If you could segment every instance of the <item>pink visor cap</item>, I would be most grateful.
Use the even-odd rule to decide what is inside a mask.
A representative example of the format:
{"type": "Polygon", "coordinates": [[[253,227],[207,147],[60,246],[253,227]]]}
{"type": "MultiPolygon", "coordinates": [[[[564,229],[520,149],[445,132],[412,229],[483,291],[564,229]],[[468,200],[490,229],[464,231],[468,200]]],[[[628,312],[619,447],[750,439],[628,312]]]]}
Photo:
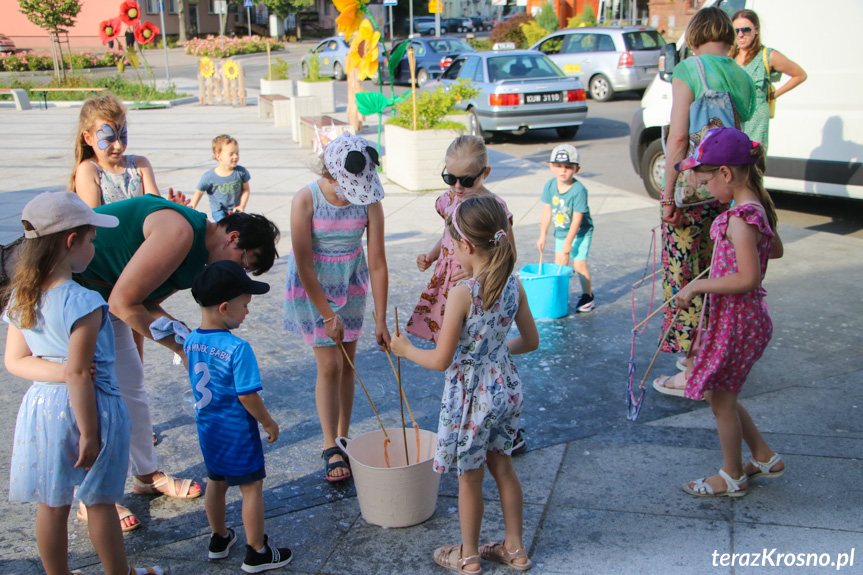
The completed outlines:
{"type": "Polygon", "coordinates": [[[756,164],[757,158],[750,155],[750,151],[759,144],[754,142],[743,132],[734,128],[722,127],[709,130],[695,151],[689,156],[675,166],[676,171],[682,171],[692,169],[700,165],[727,166],[756,164]]]}

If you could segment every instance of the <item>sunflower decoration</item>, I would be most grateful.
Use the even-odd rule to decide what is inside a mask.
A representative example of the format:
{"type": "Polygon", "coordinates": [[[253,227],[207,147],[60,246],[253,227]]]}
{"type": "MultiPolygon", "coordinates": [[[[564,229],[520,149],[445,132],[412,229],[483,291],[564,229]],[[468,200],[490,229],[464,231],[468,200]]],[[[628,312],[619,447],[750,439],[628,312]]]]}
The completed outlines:
{"type": "Polygon", "coordinates": [[[159,28],[150,22],[144,22],[135,28],[134,34],[137,42],[142,45],[148,44],[153,42],[160,32],[159,28]]]}
{"type": "Polygon", "coordinates": [[[378,70],[378,44],[380,40],[380,32],[374,30],[369,20],[365,18],[360,25],[356,35],[353,37],[350,50],[347,56],[346,63],[348,71],[358,68],[359,80],[373,78],[378,70]]]}
{"type": "Polygon", "coordinates": [[[368,0],[333,0],[334,4],[340,13],[336,20],[339,32],[343,33],[346,39],[350,39],[360,27],[362,15],[364,11],[364,7],[368,0]]]}
{"type": "Polygon", "coordinates": [[[120,19],[127,25],[133,27],[138,25],[140,21],[140,7],[137,1],[131,0],[125,0],[120,7],[120,19]]]}
{"type": "Polygon", "coordinates": [[[214,65],[211,59],[207,57],[203,57],[199,63],[199,70],[201,74],[204,78],[209,78],[213,76],[215,71],[214,65]]]}
{"type": "Polygon", "coordinates": [[[112,19],[106,20],[99,24],[99,37],[102,43],[106,45],[110,42],[115,40],[119,36],[121,28],[121,22],[120,18],[116,18],[112,19]]]}
{"type": "Polygon", "coordinates": [[[239,75],[239,67],[237,63],[233,61],[229,60],[224,62],[223,67],[223,72],[228,79],[232,80],[236,79],[239,75]]]}

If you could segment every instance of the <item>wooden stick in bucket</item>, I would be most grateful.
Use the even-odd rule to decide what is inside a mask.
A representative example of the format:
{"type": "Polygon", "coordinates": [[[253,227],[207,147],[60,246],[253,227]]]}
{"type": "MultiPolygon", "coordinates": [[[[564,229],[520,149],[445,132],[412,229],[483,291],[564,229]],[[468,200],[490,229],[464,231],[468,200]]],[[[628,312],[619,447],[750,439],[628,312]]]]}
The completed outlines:
{"type": "Polygon", "coordinates": [[[387,449],[387,445],[390,440],[376,408],[359,374],[356,369],[354,364],[347,353],[340,340],[338,344],[351,368],[364,391],[376,416],[385,437],[384,444],[384,453],[388,469],[390,467],[387,449]]]}
{"type": "MultiPolygon", "coordinates": [[[[400,365],[400,357],[397,357],[397,380],[400,398],[401,419],[403,430],[403,437],[406,461],[406,465],[410,466],[410,463],[407,445],[404,412],[404,404],[400,365]]],[[[395,307],[395,327],[396,335],[399,335],[398,307],[395,307]]]]}
{"type": "Polygon", "coordinates": [[[540,251],[539,264],[539,275],[542,275],[543,255],[543,251],[540,251]]]}

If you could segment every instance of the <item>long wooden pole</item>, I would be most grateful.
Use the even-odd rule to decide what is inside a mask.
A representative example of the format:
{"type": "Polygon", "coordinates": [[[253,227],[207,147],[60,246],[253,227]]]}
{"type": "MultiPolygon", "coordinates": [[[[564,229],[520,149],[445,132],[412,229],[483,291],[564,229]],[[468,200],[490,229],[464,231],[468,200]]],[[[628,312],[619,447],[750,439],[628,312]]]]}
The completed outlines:
{"type": "MultiPolygon", "coordinates": [[[[400,362],[401,357],[397,357],[397,381],[399,389],[401,415],[401,419],[403,430],[403,436],[406,460],[406,464],[410,465],[409,455],[407,446],[405,421],[404,414],[404,402],[403,398],[404,396],[401,379],[400,362]]],[[[396,306],[395,309],[396,335],[399,336],[399,330],[398,309],[396,306]]]]}
{"type": "Polygon", "coordinates": [[[413,47],[412,45],[408,47],[408,53],[409,65],[411,76],[411,88],[413,111],[412,128],[415,132],[417,129],[417,112],[416,89],[416,60],[413,47]]]}
{"type": "MultiPolygon", "coordinates": [[[[658,308],[635,327],[634,332],[641,328],[644,324],[672,302],[675,296],[673,296],[667,300],[658,308]]],[[[710,271],[710,267],[708,267],[692,280],[689,283],[698,279],[702,277],[710,271]]]]}

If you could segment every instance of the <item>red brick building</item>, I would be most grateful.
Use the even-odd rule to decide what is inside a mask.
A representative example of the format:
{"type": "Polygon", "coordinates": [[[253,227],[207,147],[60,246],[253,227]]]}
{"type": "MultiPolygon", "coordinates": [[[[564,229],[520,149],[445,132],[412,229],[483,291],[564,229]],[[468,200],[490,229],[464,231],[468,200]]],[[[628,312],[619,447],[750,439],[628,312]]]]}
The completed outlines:
{"type": "Polygon", "coordinates": [[[659,31],[667,41],[675,41],[682,35],[688,23],[701,3],[701,0],[649,0],[649,25],[659,31]]]}

